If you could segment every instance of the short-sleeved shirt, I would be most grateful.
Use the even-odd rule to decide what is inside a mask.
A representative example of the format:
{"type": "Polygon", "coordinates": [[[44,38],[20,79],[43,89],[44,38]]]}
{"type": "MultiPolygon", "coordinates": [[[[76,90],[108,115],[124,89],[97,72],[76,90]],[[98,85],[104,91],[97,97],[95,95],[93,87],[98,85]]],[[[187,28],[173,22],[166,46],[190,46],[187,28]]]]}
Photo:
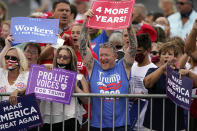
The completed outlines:
{"type": "MultiPolygon", "coordinates": [[[[8,70],[6,70],[2,68],[0,68],[0,75],[1,73],[0,78],[0,93],[11,93],[17,89],[22,90],[20,89],[26,88],[28,79],[29,72],[24,72],[19,74],[19,75],[14,83],[15,84],[10,85],[8,81],[8,70]]],[[[3,97],[3,100],[7,100],[8,99],[7,95],[6,97],[3,97]]]]}
{"type": "MultiPolygon", "coordinates": [[[[162,131],[163,115],[163,99],[158,99],[154,98],[153,100],[152,98],[152,129],[155,130],[162,131]]],[[[165,101],[165,131],[174,131],[175,129],[175,105],[171,100],[167,98],[165,101]]],[[[148,94],[166,94],[166,75],[164,74],[162,74],[158,80],[153,86],[152,88],[148,88],[148,94]]],[[[178,107],[177,108],[177,130],[181,130],[185,129],[184,116],[184,111],[182,108],[178,107]]],[[[148,106],[146,112],[143,125],[147,128],[151,129],[150,128],[150,117],[151,101],[149,100],[148,106]]],[[[150,68],[147,73],[146,76],[157,70],[159,68],[150,68]]]]}
{"type": "Polygon", "coordinates": [[[195,20],[197,17],[197,12],[193,10],[192,11],[187,22],[183,25],[182,23],[181,16],[180,12],[175,13],[169,16],[168,19],[170,25],[170,29],[171,37],[178,36],[182,38],[184,40],[186,37],[190,32],[193,26],[193,24],[195,20]]]}

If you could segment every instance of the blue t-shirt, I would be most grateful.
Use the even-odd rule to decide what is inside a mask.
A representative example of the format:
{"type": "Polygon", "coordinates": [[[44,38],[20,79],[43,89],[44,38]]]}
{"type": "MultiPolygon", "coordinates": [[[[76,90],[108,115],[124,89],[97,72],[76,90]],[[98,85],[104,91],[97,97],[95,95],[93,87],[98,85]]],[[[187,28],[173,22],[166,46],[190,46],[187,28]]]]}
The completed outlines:
{"type": "MultiPolygon", "coordinates": [[[[96,60],[94,60],[94,65],[92,73],[90,79],[90,85],[91,91],[92,93],[109,94],[128,94],[129,88],[129,84],[126,72],[124,68],[123,62],[122,58],[112,69],[108,70],[103,70],[100,66],[99,62],[96,60]]],[[[103,98],[103,110],[102,127],[105,128],[112,128],[113,124],[113,98],[103,98]]],[[[125,126],[126,100],[125,98],[116,98],[115,103],[115,127],[125,126]]],[[[92,115],[91,126],[98,128],[100,128],[100,119],[101,115],[100,111],[101,107],[101,102],[99,97],[93,97],[92,100],[92,115]]],[[[128,116],[128,122],[126,123],[130,124],[130,120],[128,116]]],[[[128,115],[129,117],[129,113],[128,111],[128,115]]]]}
{"type": "Polygon", "coordinates": [[[100,44],[106,43],[108,41],[108,37],[106,33],[107,32],[103,30],[101,34],[96,37],[95,39],[91,40],[91,46],[94,52],[97,54],[97,55],[99,59],[99,52],[100,46],[99,48],[100,44]]]}
{"type": "MultiPolygon", "coordinates": [[[[156,98],[152,100],[152,128],[153,130],[162,131],[163,115],[163,99],[158,99],[156,98]]],[[[165,131],[174,131],[175,129],[175,105],[171,100],[167,98],[165,101],[165,131]]],[[[164,74],[162,74],[158,80],[153,86],[152,88],[148,88],[148,94],[166,94],[166,75],[164,74]]],[[[181,130],[185,129],[184,122],[184,111],[182,108],[178,107],[177,108],[177,130],[181,130]]],[[[151,103],[149,98],[149,101],[145,116],[143,125],[147,128],[151,129],[150,128],[150,115],[151,103]]],[[[157,70],[159,68],[150,68],[147,73],[146,76],[157,70]]]]}

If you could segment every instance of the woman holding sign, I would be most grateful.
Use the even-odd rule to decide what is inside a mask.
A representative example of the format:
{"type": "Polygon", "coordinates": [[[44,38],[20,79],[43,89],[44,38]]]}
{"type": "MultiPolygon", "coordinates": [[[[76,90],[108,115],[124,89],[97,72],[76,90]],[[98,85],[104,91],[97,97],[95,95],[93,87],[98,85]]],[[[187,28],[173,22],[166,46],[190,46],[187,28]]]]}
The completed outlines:
{"type": "MultiPolygon", "coordinates": [[[[82,105],[79,104],[78,100],[77,100],[73,97],[71,100],[71,101],[70,105],[66,105],[58,103],[53,102],[51,103],[47,101],[41,101],[41,107],[40,105],[41,112],[43,116],[44,125],[41,129],[41,130],[46,131],[50,130],[50,123],[52,123],[52,129],[54,130],[61,131],[63,126],[63,124],[62,120],[64,120],[64,129],[66,129],[66,131],[71,131],[75,130],[75,126],[77,126],[77,130],[81,129],[80,128],[80,125],[82,121],[82,116],[85,112],[82,106],[82,105]],[[75,121],[77,118],[77,125],[75,125],[75,121]],[[53,118],[51,119],[50,120],[50,115],[53,118]]],[[[73,49],[67,46],[61,46],[63,47],[58,48],[54,57],[53,62],[53,67],[58,68],[60,68],[73,71],[77,71],[77,59],[75,53],[73,49]]],[[[82,85],[82,89],[80,89],[77,85],[76,83],[75,87],[75,92],[80,93],[87,93],[89,92],[88,85],[84,77],[83,76],[78,79],[80,80],[82,85]]]]}
{"type": "MultiPolygon", "coordinates": [[[[153,99],[151,103],[149,101],[143,125],[147,128],[148,128],[147,131],[150,130],[150,123],[152,123],[152,129],[155,130],[162,130],[163,128],[168,131],[172,131],[176,129],[180,131],[181,130],[185,130],[184,115],[183,109],[179,107],[176,108],[176,106],[170,99],[166,99],[164,103],[166,107],[163,107],[163,100],[161,99],[153,99]],[[151,108],[152,108],[152,121],[150,121],[150,116],[151,116],[150,112],[151,108]],[[176,111],[175,113],[175,109],[177,112],[177,117],[175,117],[176,111]],[[163,112],[165,113],[163,119],[163,112]],[[175,122],[175,118],[177,122],[176,124],[175,122]],[[165,110],[162,109],[165,108],[165,110]],[[164,122],[165,126],[163,124],[164,122]],[[151,106],[152,103],[152,107],[151,106]]],[[[154,68],[150,68],[147,73],[145,78],[144,79],[144,84],[147,89],[149,94],[166,94],[166,85],[167,81],[166,72],[166,68],[167,64],[174,68],[176,67],[175,64],[177,62],[178,50],[177,45],[172,42],[167,42],[169,43],[166,43],[161,46],[159,51],[160,57],[161,66],[158,68],[152,69],[154,68]]],[[[196,76],[191,72],[189,72],[188,76],[193,79],[196,79],[196,76]]],[[[180,70],[179,73],[184,75],[185,70],[180,70]]]]}
{"type": "MultiPolygon", "coordinates": [[[[0,74],[0,93],[9,93],[16,94],[10,97],[10,102],[12,103],[16,103],[17,95],[19,93],[24,93],[27,84],[28,72],[28,65],[25,57],[23,53],[20,49],[16,47],[11,47],[10,49],[10,43],[8,42],[13,40],[13,39],[10,35],[5,39],[6,45],[0,54],[0,59],[1,63],[0,74]]],[[[3,100],[8,99],[8,97],[3,97],[3,100]]]]}

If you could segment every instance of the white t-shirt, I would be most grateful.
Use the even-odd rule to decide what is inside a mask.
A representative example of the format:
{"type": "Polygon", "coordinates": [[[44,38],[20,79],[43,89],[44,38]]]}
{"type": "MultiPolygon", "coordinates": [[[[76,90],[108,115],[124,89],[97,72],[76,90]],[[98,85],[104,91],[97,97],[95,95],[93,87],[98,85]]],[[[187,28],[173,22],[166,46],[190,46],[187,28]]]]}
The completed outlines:
{"type": "MultiPolygon", "coordinates": [[[[27,85],[28,78],[29,72],[24,72],[19,74],[18,78],[16,80],[13,85],[10,85],[8,81],[8,70],[6,70],[2,68],[0,68],[0,93],[11,93],[17,89],[20,89],[18,90],[25,88],[27,85]]],[[[7,100],[10,98],[7,96],[3,97],[2,96],[2,100],[7,100]]]]}
{"type": "Polygon", "coordinates": [[[77,102],[76,102],[74,97],[72,97],[70,105],[61,104],[61,103],[52,102],[41,100],[40,107],[40,109],[44,123],[50,123],[50,113],[52,116],[51,123],[58,123],[63,121],[63,119],[66,120],[73,118],[76,118],[76,115],[80,125],[82,122],[82,117],[86,112],[82,105],[78,103],[78,99],[77,102]],[[64,107],[64,113],[63,111],[63,105],[64,107]],[[51,102],[51,106],[50,104],[51,102]],[[63,115],[64,114],[64,117],[63,115]]]}
{"type": "MultiPolygon", "coordinates": [[[[186,69],[188,69],[192,72],[196,74],[197,74],[197,67],[196,65],[193,69],[189,69],[191,68],[191,65],[188,63],[186,63],[186,69]]],[[[193,90],[192,88],[192,94],[195,95],[196,94],[196,90],[197,90],[195,87],[193,90]]]]}
{"type": "MultiPolygon", "coordinates": [[[[143,81],[146,74],[149,68],[157,68],[157,66],[155,64],[151,63],[145,66],[139,67],[136,61],[131,68],[131,72],[130,79],[129,84],[130,82],[131,93],[144,93],[146,94],[148,92],[144,85],[143,81]]],[[[140,131],[143,131],[144,130],[143,123],[145,114],[147,107],[148,103],[146,100],[146,103],[140,114],[140,117],[139,121],[140,119],[139,127],[140,131]]],[[[139,129],[137,128],[138,124],[137,122],[134,129],[139,129]]],[[[143,100],[145,101],[144,98],[143,100]]]]}
{"type": "Polygon", "coordinates": [[[131,89],[131,93],[141,93],[139,92],[147,93],[147,90],[144,85],[143,81],[146,74],[149,68],[157,68],[157,66],[155,64],[151,63],[145,66],[139,67],[136,61],[131,68],[131,70],[130,81],[129,81],[131,89]]]}

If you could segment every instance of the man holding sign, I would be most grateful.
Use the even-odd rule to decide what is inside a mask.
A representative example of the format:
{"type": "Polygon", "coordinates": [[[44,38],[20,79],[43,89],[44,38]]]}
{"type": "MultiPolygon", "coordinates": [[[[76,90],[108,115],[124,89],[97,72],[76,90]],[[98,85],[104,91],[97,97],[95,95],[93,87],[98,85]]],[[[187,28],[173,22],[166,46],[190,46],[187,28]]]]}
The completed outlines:
{"type": "MultiPolygon", "coordinates": [[[[99,59],[100,63],[96,60],[94,60],[90,50],[88,47],[88,29],[89,28],[85,27],[86,22],[86,18],[94,16],[93,10],[88,10],[85,15],[86,16],[81,33],[80,38],[80,51],[84,62],[87,68],[88,73],[90,78],[90,86],[92,93],[109,94],[128,94],[129,85],[128,78],[129,80],[130,69],[132,66],[135,58],[137,41],[136,42],[136,37],[132,27],[128,27],[129,37],[129,46],[126,51],[124,58],[117,63],[114,61],[117,59],[117,55],[115,47],[109,42],[101,45],[99,52],[99,59]]],[[[96,131],[101,129],[99,128],[108,129],[112,129],[113,125],[113,98],[103,98],[103,114],[101,114],[101,109],[100,98],[92,98],[92,113],[91,130],[96,131]],[[101,115],[102,115],[102,126],[100,122],[101,115]]],[[[115,130],[117,131],[125,129],[125,119],[127,116],[125,115],[126,107],[126,98],[116,98],[115,103],[115,130]]],[[[129,116],[126,124],[130,124],[129,116]]]]}

